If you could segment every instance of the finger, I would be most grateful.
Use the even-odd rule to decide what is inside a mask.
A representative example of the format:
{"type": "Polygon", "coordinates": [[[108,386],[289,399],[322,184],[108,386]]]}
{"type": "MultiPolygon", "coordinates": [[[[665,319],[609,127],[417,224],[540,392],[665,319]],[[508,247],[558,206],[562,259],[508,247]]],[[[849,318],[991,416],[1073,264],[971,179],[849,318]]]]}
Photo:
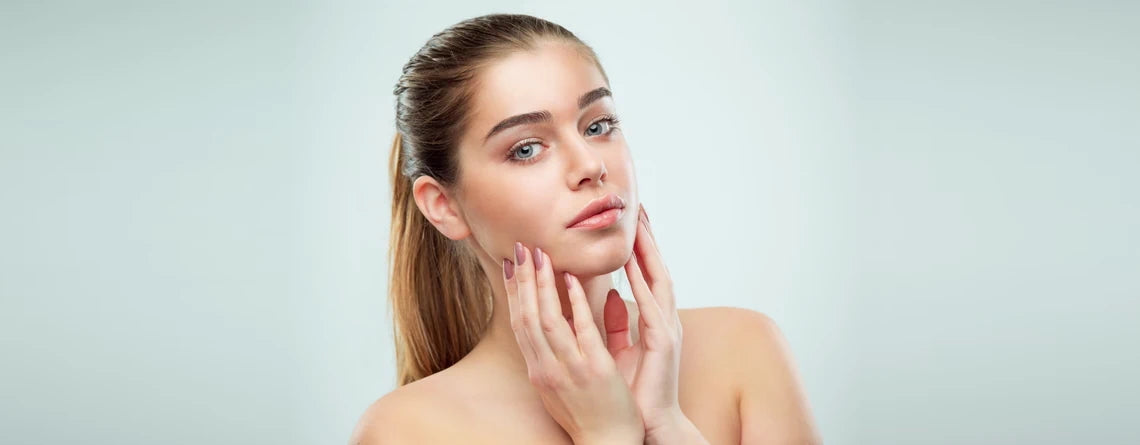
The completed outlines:
{"type": "Polygon", "coordinates": [[[649,233],[652,238],[656,243],[655,235],[653,232],[648,216],[647,212],[644,207],[643,203],[639,203],[639,218],[645,221],[649,233]]]}
{"type": "Polygon", "coordinates": [[[647,221],[642,218],[638,225],[638,233],[635,237],[634,249],[639,262],[646,273],[646,280],[663,310],[675,312],[675,302],[673,297],[671,276],[666,269],[658,248],[648,231],[647,221]]]}
{"type": "Polygon", "coordinates": [[[534,351],[539,366],[546,368],[552,367],[557,360],[547,342],[540,325],[535,282],[535,272],[533,259],[530,255],[530,251],[520,243],[516,243],[516,255],[517,261],[515,278],[518,284],[520,315],[520,321],[534,351]]]}
{"type": "Polygon", "coordinates": [[[666,327],[662,312],[655,298],[643,276],[637,258],[638,255],[634,254],[625,265],[626,274],[638,306],[641,321],[644,326],[653,329],[658,329],[666,327]]]}
{"type": "Polygon", "coordinates": [[[517,281],[515,277],[515,263],[508,259],[504,258],[503,262],[504,270],[504,279],[512,330],[525,360],[532,366],[537,365],[535,353],[519,317],[521,311],[519,305],[517,281]]]}
{"type": "Polygon", "coordinates": [[[536,272],[536,289],[540,320],[540,325],[547,342],[558,359],[564,363],[571,365],[580,362],[582,355],[568,322],[562,313],[562,309],[553,274],[553,267],[547,254],[536,247],[534,253],[536,272]]]}
{"type": "Polygon", "coordinates": [[[578,343],[584,356],[588,358],[593,357],[605,350],[583,290],[577,278],[567,272],[563,272],[563,277],[565,281],[572,310],[574,326],[578,343]]]}
{"type": "Polygon", "coordinates": [[[607,338],[606,345],[611,354],[626,348],[630,346],[632,342],[629,328],[628,309],[624,301],[620,296],[617,290],[611,288],[608,293],[604,308],[604,320],[607,338]]]}

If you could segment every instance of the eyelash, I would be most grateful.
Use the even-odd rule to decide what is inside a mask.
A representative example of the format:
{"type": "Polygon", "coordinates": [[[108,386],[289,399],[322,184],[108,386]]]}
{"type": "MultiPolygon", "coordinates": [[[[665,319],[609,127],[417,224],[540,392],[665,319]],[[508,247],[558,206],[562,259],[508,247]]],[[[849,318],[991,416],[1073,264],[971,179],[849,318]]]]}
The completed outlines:
{"type": "MultiPolygon", "coordinates": [[[[540,158],[536,156],[528,159],[519,160],[514,158],[515,153],[522,148],[540,142],[535,139],[528,139],[517,144],[509,150],[506,155],[506,159],[511,162],[524,165],[536,162],[540,158]]],[[[616,130],[620,129],[620,120],[616,115],[608,114],[592,122],[587,128],[595,124],[602,122],[609,122],[609,131],[598,136],[606,136],[610,135],[616,130]]]]}

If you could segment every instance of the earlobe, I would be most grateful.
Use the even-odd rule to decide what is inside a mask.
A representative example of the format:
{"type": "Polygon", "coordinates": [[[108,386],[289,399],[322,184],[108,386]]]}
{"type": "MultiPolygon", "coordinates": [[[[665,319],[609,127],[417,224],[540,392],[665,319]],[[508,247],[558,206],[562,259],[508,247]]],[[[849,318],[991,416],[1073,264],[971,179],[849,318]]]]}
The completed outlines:
{"type": "Polygon", "coordinates": [[[434,178],[424,175],[415,180],[412,191],[415,202],[420,211],[429,222],[446,237],[453,240],[460,240],[466,238],[470,232],[463,217],[456,211],[454,203],[442,185],[437,182],[434,178]]]}

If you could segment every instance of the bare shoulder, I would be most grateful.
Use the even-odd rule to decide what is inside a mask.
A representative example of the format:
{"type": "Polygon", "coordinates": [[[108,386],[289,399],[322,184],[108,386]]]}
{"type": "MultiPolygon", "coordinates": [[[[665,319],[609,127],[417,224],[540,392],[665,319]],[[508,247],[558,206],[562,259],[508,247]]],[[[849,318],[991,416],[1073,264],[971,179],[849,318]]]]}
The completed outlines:
{"type": "Polygon", "coordinates": [[[761,312],[745,308],[722,306],[706,307],[678,309],[678,314],[683,322],[689,321],[704,327],[708,325],[722,326],[727,329],[735,328],[743,325],[751,327],[774,328],[775,324],[770,317],[761,312]]]}
{"type": "Polygon", "coordinates": [[[739,400],[743,442],[771,443],[820,443],[786,338],[774,320],[764,313],[745,308],[725,307],[705,307],[678,311],[686,344],[692,336],[698,347],[716,351],[710,354],[731,380],[739,400]]]}
{"type": "Polygon", "coordinates": [[[784,336],[774,320],[764,313],[750,309],[735,307],[705,307],[678,311],[684,329],[683,334],[687,338],[692,334],[705,340],[701,347],[711,347],[719,352],[727,369],[738,370],[739,383],[741,387],[753,382],[746,377],[756,377],[756,372],[771,373],[786,373],[790,364],[790,354],[784,336]]]}
{"type": "MultiPolygon", "coordinates": [[[[681,320],[684,338],[699,342],[702,349],[711,348],[719,352],[738,351],[742,348],[752,348],[763,345],[770,345],[781,342],[783,337],[776,323],[764,313],[750,309],[735,307],[719,306],[682,309],[678,309],[678,315],[681,320]]],[[[735,360],[735,354],[730,354],[724,358],[735,360]]]]}
{"type": "Polygon", "coordinates": [[[407,396],[403,386],[381,397],[370,405],[361,416],[352,433],[349,441],[349,445],[370,445],[411,443],[412,437],[410,437],[411,430],[408,426],[408,422],[414,420],[415,416],[411,415],[410,407],[414,406],[415,398],[407,396]]]}
{"type": "Polygon", "coordinates": [[[424,427],[421,422],[430,417],[432,403],[430,401],[438,390],[430,377],[400,387],[379,398],[366,409],[358,421],[349,440],[349,445],[376,445],[422,443],[424,427]]]}

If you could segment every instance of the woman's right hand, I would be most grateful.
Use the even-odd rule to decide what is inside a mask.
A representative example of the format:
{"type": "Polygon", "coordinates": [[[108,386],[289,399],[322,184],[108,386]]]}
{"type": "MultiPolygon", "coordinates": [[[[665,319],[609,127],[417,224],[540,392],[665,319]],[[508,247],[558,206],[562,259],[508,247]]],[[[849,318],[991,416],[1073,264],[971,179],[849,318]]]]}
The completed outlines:
{"type": "Polygon", "coordinates": [[[594,321],[583,290],[576,277],[564,272],[563,277],[567,287],[572,310],[573,330],[563,314],[554,280],[553,266],[548,255],[536,248],[533,255],[524,245],[515,242],[515,263],[504,258],[504,277],[510,311],[512,329],[527,364],[529,380],[538,390],[548,412],[567,432],[576,444],[609,443],[643,443],[645,431],[640,412],[625,381],[605,346],[594,321]]]}

